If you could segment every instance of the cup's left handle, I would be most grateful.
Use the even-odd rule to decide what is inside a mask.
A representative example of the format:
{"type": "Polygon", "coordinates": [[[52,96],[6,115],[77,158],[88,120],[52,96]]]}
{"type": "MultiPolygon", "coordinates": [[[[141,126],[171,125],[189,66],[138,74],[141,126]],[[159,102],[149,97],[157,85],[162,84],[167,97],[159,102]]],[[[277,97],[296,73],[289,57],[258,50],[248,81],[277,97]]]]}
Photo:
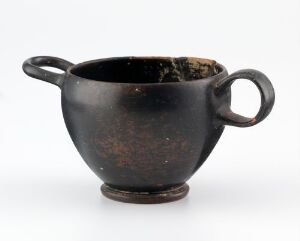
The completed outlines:
{"type": "Polygon", "coordinates": [[[66,71],[70,66],[75,65],[70,62],[67,61],[60,58],[47,56],[36,56],[38,57],[33,57],[28,59],[24,62],[22,67],[24,72],[29,76],[38,79],[45,81],[58,86],[59,87],[61,87],[63,83],[64,78],[64,74],[60,74],[49,71],[41,68],[42,67],[52,67],[57,68],[61,70],[66,71]]]}

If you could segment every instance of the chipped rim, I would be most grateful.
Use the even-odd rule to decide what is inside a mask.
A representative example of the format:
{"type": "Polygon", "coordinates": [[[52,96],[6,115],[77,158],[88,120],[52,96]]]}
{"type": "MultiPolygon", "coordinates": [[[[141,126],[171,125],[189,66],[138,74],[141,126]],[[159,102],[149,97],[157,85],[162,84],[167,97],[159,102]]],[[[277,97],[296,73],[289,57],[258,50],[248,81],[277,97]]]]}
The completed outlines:
{"type": "Polygon", "coordinates": [[[113,57],[97,59],[86,61],[70,66],[66,71],[67,76],[75,77],[78,79],[100,83],[105,83],[115,85],[124,85],[137,86],[142,85],[140,86],[152,85],[150,86],[157,85],[174,85],[192,83],[200,81],[205,81],[218,79],[228,75],[227,69],[216,61],[211,59],[202,58],[196,57],[188,57],[184,56],[180,57],[155,56],[154,56],[126,56],[122,57],[113,57]],[[122,60],[126,59],[131,60],[136,59],[145,60],[149,59],[156,60],[166,60],[177,59],[179,58],[183,58],[199,60],[204,63],[211,64],[215,63],[217,68],[220,70],[218,73],[212,76],[204,78],[185,81],[177,82],[161,82],[145,83],[141,82],[139,83],[121,82],[107,81],[91,79],[82,77],[73,73],[72,71],[77,68],[83,67],[91,64],[104,62],[109,61],[122,60]]]}

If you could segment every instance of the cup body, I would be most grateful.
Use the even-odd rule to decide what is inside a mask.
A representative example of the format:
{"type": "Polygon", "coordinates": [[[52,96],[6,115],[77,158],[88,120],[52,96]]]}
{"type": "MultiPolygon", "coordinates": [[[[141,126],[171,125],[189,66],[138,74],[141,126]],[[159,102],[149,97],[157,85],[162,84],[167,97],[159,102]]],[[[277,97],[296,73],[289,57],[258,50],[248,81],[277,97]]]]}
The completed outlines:
{"type": "Polygon", "coordinates": [[[75,145],[82,157],[95,174],[108,185],[119,190],[132,191],[159,191],[184,184],[203,163],[214,147],[223,131],[224,127],[218,120],[216,116],[217,110],[224,102],[230,102],[230,93],[220,96],[215,95],[214,90],[217,81],[227,76],[227,70],[222,66],[218,66],[222,71],[216,75],[202,79],[182,82],[150,83],[122,83],[95,81],[77,76],[71,73],[75,66],[66,72],[62,87],[62,106],[63,114],[68,131],[75,145]]]}

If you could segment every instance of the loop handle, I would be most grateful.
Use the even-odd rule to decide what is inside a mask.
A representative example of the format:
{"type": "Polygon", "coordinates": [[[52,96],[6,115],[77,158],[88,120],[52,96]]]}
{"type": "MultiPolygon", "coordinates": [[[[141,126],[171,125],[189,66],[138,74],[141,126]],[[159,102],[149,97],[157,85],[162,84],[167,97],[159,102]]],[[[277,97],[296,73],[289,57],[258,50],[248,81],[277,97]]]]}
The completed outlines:
{"type": "Polygon", "coordinates": [[[260,122],[268,116],[272,109],[275,100],[275,96],[274,89],[269,79],[261,72],[256,70],[250,69],[244,69],[246,70],[241,70],[234,73],[217,82],[215,91],[216,95],[220,95],[225,93],[231,86],[235,80],[240,79],[248,79],[256,85],[259,90],[261,97],[261,105],[259,110],[256,116],[252,118],[245,117],[240,115],[233,112],[230,107],[227,103],[222,106],[218,111],[217,116],[221,120],[223,124],[235,126],[240,127],[249,127],[254,125],[260,122]]]}
{"type": "Polygon", "coordinates": [[[61,87],[63,82],[64,76],[64,74],[60,74],[56,73],[40,68],[41,67],[53,67],[65,71],[70,67],[74,65],[74,64],[60,58],[47,56],[36,56],[38,57],[33,57],[28,59],[24,62],[22,67],[24,72],[29,76],[38,79],[45,81],[58,86],[61,87]]]}

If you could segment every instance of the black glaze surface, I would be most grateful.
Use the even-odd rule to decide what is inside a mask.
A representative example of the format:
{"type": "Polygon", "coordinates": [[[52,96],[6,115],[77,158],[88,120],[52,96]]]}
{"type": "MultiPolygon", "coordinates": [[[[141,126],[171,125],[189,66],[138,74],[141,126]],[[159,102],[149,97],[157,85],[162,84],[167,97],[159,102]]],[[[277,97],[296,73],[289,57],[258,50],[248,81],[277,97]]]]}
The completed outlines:
{"type": "Polygon", "coordinates": [[[156,203],[177,200],[187,194],[188,188],[182,189],[182,196],[178,195],[178,191],[172,193],[167,191],[183,185],[204,162],[216,144],[224,129],[224,125],[230,125],[244,127],[255,125],[264,119],[270,112],[273,106],[275,97],[273,88],[267,77],[261,72],[249,69],[236,72],[229,76],[225,67],[211,60],[192,58],[134,57],[113,58],[96,60],[74,65],[67,61],[53,57],[41,56],[26,60],[23,65],[24,72],[32,77],[44,80],[60,87],[63,114],[68,131],[77,149],[87,164],[93,171],[106,184],[101,188],[106,196],[119,201],[141,203],[156,203]],[[258,88],[261,94],[261,107],[257,115],[253,118],[244,117],[234,113],[230,109],[230,86],[238,78],[246,78],[253,82],[258,88]],[[40,66],[50,66],[65,70],[65,74],[57,74],[41,69],[40,66]],[[145,199],[145,195],[136,195],[141,192],[150,196],[145,199]],[[158,193],[163,193],[160,199],[158,193]]]}

